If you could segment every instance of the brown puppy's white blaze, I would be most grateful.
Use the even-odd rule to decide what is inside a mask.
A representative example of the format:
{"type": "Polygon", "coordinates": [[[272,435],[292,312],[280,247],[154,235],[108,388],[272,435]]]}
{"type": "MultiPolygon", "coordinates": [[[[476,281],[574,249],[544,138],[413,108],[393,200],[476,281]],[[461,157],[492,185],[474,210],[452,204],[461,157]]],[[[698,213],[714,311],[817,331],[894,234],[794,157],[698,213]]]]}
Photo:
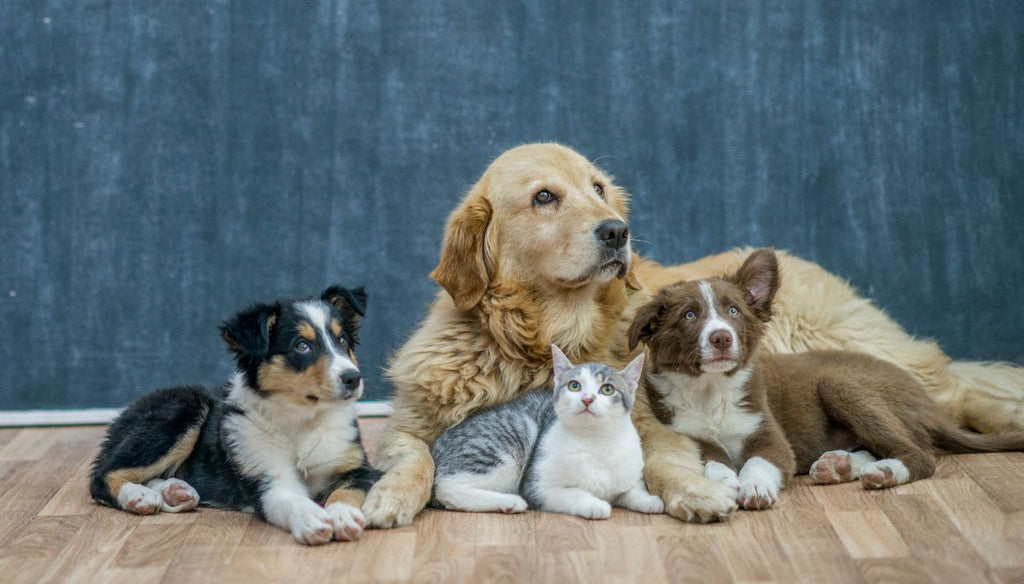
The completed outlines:
{"type": "Polygon", "coordinates": [[[665,370],[697,376],[705,372],[723,372],[729,375],[744,369],[753,355],[752,348],[757,346],[771,318],[771,302],[779,286],[778,269],[774,253],[768,250],[757,250],[747,259],[734,276],[723,278],[678,283],[663,288],[650,303],[638,309],[629,332],[629,345],[631,349],[645,340],[651,354],[650,367],[654,373],[665,370]]]}
{"type": "MultiPolygon", "coordinates": [[[[613,183],[612,178],[578,154],[559,145],[543,144],[512,149],[496,159],[448,220],[439,266],[430,275],[448,291],[459,308],[468,309],[476,305],[492,282],[516,282],[539,287],[578,288],[628,277],[632,259],[627,220],[628,194],[613,183]]],[[[627,283],[637,287],[635,279],[629,276],[627,283]]]]}

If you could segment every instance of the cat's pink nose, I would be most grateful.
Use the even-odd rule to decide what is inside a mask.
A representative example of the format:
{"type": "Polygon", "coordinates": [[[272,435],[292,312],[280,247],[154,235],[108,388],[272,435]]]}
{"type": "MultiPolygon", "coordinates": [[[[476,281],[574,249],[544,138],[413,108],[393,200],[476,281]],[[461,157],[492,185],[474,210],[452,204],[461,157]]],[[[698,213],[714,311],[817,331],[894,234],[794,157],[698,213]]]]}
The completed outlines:
{"type": "Polygon", "coordinates": [[[589,394],[585,395],[581,398],[582,403],[586,406],[588,406],[594,402],[596,398],[592,395],[589,394]]]}

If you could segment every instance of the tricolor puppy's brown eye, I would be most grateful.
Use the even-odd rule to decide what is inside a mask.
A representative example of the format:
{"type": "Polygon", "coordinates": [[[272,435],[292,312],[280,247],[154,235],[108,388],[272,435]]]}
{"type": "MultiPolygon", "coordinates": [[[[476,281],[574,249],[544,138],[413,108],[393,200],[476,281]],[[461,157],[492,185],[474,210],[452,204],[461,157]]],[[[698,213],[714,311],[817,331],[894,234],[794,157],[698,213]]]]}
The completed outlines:
{"type": "Polygon", "coordinates": [[[603,186],[599,183],[594,182],[593,186],[594,190],[598,196],[602,198],[603,199],[605,198],[605,194],[603,186]]]}
{"type": "Polygon", "coordinates": [[[306,340],[301,340],[296,343],[294,349],[296,353],[305,354],[310,352],[311,348],[310,344],[306,340]]]}
{"type": "Polygon", "coordinates": [[[573,392],[577,392],[581,390],[581,385],[578,381],[572,380],[567,384],[567,388],[571,391],[573,392]]]}
{"type": "Polygon", "coordinates": [[[686,320],[692,320],[696,318],[696,313],[692,310],[686,312],[684,316],[686,320]]]}
{"type": "Polygon", "coordinates": [[[545,189],[540,191],[535,194],[534,198],[534,202],[539,205],[545,205],[557,201],[557,197],[549,191],[545,189]]]}
{"type": "Polygon", "coordinates": [[[600,389],[600,393],[607,396],[612,395],[615,391],[614,385],[608,384],[603,384],[600,389]]]}

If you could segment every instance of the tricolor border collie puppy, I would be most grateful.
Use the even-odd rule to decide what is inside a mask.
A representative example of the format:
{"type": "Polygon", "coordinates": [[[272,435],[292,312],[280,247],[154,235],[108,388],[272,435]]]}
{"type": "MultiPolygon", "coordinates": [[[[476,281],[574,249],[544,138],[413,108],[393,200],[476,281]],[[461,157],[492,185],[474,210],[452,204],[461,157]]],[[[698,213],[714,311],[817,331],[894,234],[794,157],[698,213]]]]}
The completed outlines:
{"type": "Polygon", "coordinates": [[[859,479],[866,489],[886,488],[931,476],[935,469],[935,452],[986,452],[1024,449],[1024,433],[982,436],[962,431],[943,415],[919,383],[899,367],[863,354],[839,351],[821,351],[784,355],[759,352],[759,344],[772,315],[772,302],[780,282],[777,259],[772,249],[754,251],[733,276],[708,280],[681,282],[663,288],[650,303],[638,309],[629,332],[631,349],[643,340],[648,347],[648,363],[641,391],[645,391],[660,422],[699,441],[705,463],[705,475],[737,489],[737,502],[746,509],[766,509],[775,503],[779,492],[794,473],[810,473],[813,481],[828,484],[859,479]]]}
{"type": "Polygon", "coordinates": [[[361,502],[378,475],[368,463],[360,442],[355,405],[364,388],[354,352],[367,298],[364,289],[328,288],[321,296],[254,305],[220,326],[221,335],[236,358],[237,372],[218,393],[192,386],[161,389],[134,402],[113,422],[92,469],[90,491],[94,500],[137,514],[187,511],[200,504],[256,512],[262,519],[291,532],[297,541],[310,545],[358,538],[364,527],[361,502]]]}

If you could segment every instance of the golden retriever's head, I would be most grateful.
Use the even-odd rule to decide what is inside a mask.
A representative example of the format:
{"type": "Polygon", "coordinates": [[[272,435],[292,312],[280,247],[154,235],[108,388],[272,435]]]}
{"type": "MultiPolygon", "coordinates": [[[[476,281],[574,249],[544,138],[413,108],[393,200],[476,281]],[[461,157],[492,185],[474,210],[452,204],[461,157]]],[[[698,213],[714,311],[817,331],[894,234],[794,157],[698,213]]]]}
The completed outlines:
{"type": "Polygon", "coordinates": [[[512,281],[548,288],[574,289],[605,284],[617,278],[626,278],[631,287],[637,287],[630,272],[631,249],[627,221],[628,194],[612,182],[611,178],[575,151],[557,144],[529,144],[506,151],[494,161],[449,218],[439,264],[431,274],[432,278],[445,288],[460,308],[469,309],[478,303],[493,280],[512,281]]]}

